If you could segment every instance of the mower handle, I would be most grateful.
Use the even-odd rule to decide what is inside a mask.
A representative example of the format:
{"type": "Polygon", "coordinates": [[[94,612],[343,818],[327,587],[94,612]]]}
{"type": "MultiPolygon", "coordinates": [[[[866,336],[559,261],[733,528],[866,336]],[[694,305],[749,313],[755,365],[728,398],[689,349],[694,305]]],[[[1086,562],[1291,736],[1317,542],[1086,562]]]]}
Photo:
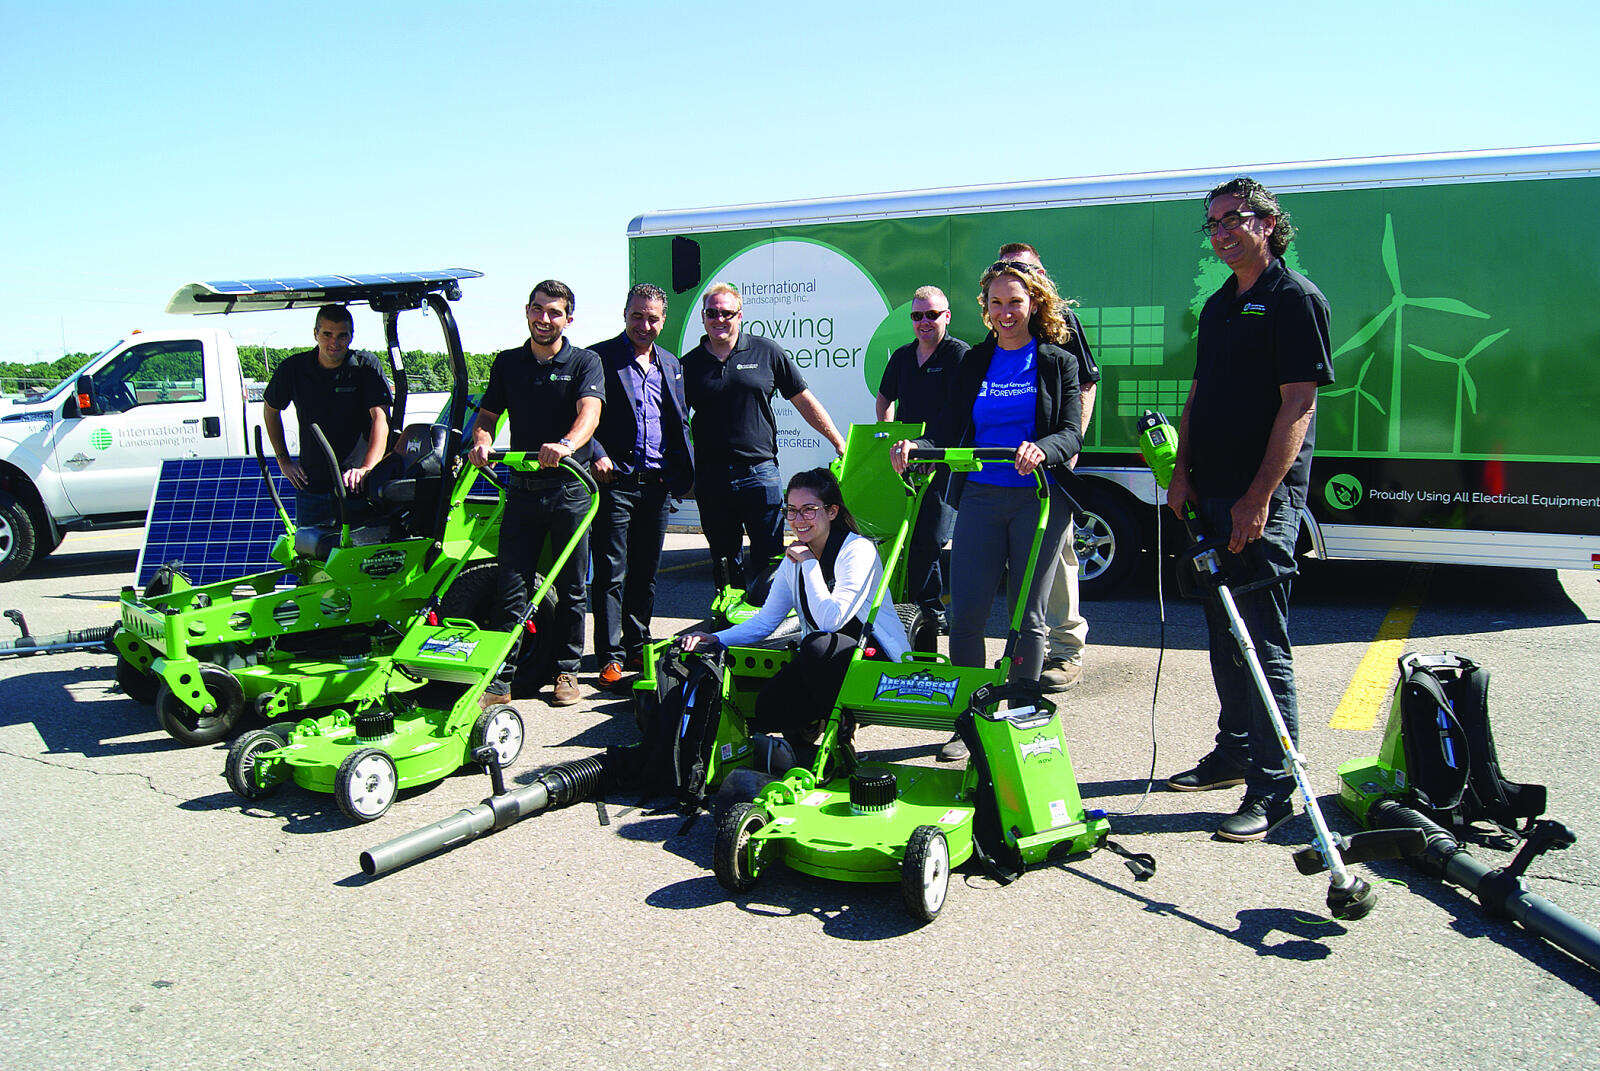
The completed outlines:
{"type": "Polygon", "coordinates": [[[947,459],[947,454],[954,452],[965,455],[978,462],[1015,462],[1016,448],[995,447],[967,448],[917,447],[908,452],[907,463],[944,463],[947,459]]]}
{"type": "MultiPolygon", "coordinates": [[[[517,451],[490,451],[487,459],[489,463],[502,463],[514,471],[536,470],[540,468],[537,452],[517,451]]],[[[598,486],[586,468],[569,458],[563,458],[557,467],[565,468],[576,476],[591,495],[598,495],[598,486]]]]}

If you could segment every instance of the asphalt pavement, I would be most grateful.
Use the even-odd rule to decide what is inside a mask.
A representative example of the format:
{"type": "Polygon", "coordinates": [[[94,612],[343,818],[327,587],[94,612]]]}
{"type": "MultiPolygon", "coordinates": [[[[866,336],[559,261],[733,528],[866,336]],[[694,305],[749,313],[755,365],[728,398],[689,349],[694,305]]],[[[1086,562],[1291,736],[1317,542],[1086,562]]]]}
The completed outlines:
{"type": "MultiPolygon", "coordinates": [[[[970,865],[957,872],[941,917],[920,927],[902,909],[897,887],[832,883],[773,867],[750,894],[730,898],[711,875],[712,824],[609,801],[605,826],[591,803],[551,812],[379,879],[365,878],[356,861],[365,848],[479,802],[490,790],[482,773],[465,772],[403,796],[377,824],[353,825],[328,798],[290,786],[258,803],[236,799],[222,779],[224,747],[182,748],[113,683],[113,658],[97,651],[0,660],[0,1068],[36,1069],[893,1067],[1034,1068],[1592,1068],[1600,1066],[1600,972],[1482,911],[1468,896],[1398,862],[1358,866],[1382,897],[1369,918],[1341,923],[1326,914],[1327,878],[1298,875],[1290,854],[1312,838],[1302,812],[1261,844],[1226,844],[1210,834],[1240,792],[1178,794],[1158,784],[1209,749],[1216,714],[1199,605],[1167,598],[1163,625],[1152,574],[1111,600],[1086,604],[1091,630],[1084,683],[1061,698],[1069,745],[1086,800],[1113,813],[1114,840],[1157,858],[1157,874],[1142,884],[1108,851],[1037,869],[1003,888],[970,865]]],[[[1527,884],[1581,921],[1600,925],[1600,708],[1593,666],[1600,643],[1600,574],[1313,561],[1296,586],[1292,609],[1305,751],[1331,823],[1355,831],[1336,803],[1336,766],[1378,750],[1386,712],[1366,731],[1329,729],[1330,718],[1409,578],[1423,593],[1405,650],[1463,652],[1492,670],[1489,707],[1506,776],[1550,786],[1548,813],[1578,833],[1576,845],[1535,860],[1527,884]]],[[[21,609],[35,634],[112,623],[118,589],[132,578],[139,532],[77,533],[27,576],[0,586],[0,609],[21,609]]],[[[520,700],[530,737],[511,780],[634,738],[630,705],[595,690],[584,674],[585,703],[564,710],[520,700]]],[[[658,633],[699,621],[712,589],[702,541],[671,534],[658,597],[658,633]]],[[[940,736],[868,726],[857,743],[873,756],[932,763],[940,736]]],[[[1510,856],[1474,846],[1473,855],[1498,867],[1510,856]]]]}

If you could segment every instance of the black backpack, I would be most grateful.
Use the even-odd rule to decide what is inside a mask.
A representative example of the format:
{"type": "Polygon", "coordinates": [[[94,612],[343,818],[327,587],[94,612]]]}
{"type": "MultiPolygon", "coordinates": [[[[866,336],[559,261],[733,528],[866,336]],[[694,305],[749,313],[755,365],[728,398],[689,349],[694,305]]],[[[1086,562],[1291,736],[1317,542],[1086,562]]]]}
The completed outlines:
{"type": "Polygon", "coordinates": [[[713,651],[701,649],[683,655],[675,643],[659,661],[656,694],[644,697],[636,711],[642,738],[638,744],[607,749],[608,785],[639,792],[646,797],[672,795],[679,810],[689,814],[707,806],[707,786],[722,709],[722,690],[725,650],[718,644],[713,651]]]}
{"type": "Polygon", "coordinates": [[[1408,654],[1399,659],[1400,675],[1396,700],[1411,801],[1452,831],[1461,831],[1478,821],[1488,821],[1508,833],[1527,829],[1546,807],[1546,786],[1507,781],[1501,771],[1490,725],[1487,701],[1489,672],[1464,656],[1447,652],[1429,656],[1408,654]]]}

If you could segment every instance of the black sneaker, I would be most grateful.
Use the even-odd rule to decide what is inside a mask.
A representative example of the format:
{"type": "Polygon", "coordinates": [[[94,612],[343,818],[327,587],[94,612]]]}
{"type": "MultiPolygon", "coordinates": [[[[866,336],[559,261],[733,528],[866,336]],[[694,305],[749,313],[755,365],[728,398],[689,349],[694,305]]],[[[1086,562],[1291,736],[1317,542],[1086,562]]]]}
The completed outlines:
{"type": "Polygon", "coordinates": [[[1227,788],[1242,785],[1245,780],[1246,768],[1243,763],[1229,755],[1215,750],[1201,759],[1194,768],[1169,778],[1166,783],[1169,788],[1179,791],[1201,791],[1227,788]]]}
{"type": "Polygon", "coordinates": [[[1289,819],[1293,813],[1291,802],[1287,799],[1277,799],[1252,795],[1247,795],[1236,812],[1222,821],[1215,833],[1219,838],[1235,842],[1258,841],[1289,819]]]}

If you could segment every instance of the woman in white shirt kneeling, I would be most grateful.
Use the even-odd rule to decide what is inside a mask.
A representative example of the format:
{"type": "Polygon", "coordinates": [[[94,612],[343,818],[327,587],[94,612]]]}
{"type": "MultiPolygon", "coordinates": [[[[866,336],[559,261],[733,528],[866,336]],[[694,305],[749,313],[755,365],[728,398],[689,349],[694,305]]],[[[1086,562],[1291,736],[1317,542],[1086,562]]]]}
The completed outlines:
{"type": "Polygon", "coordinates": [[[851,656],[858,646],[867,646],[870,656],[897,662],[910,646],[892,599],[886,598],[869,624],[868,615],[884,570],[875,543],[859,533],[834,476],[826,467],[797,473],[788,483],[784,513],[793,535],[760,611],[744,622],[714,633],[686,632],[685,650],[710,640],[732,647],[764,640],[774,632],[792,608],[800,622],[801,640],[790,662],[764,684],[756,699],[756,728],[780,732],[795,746],[813,743],[836,702],[851,656]]]}

